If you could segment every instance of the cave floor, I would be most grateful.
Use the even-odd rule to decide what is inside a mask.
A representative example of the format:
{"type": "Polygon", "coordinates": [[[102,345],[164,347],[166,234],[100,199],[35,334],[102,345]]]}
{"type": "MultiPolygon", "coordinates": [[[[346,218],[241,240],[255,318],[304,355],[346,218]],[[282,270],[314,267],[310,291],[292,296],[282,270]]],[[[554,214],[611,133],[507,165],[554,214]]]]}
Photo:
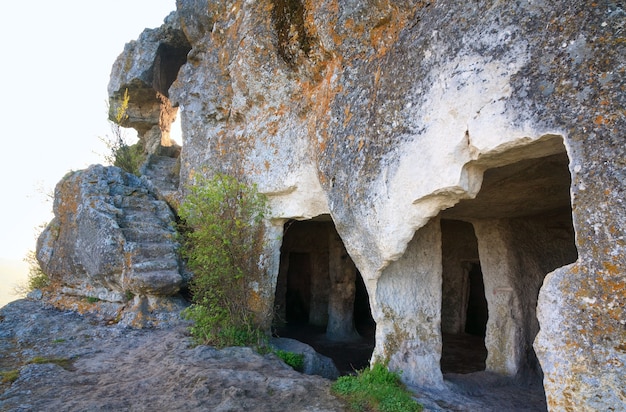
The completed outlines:
{"type": "Polygon", "coordinates": [[[340,373],[344,375],[353,373],[368,366],[374,348],[375,342],[374,334],[376,330],[369,328],[358,328],[361,338],[350,342],[339,342],[327,339],[325,332],[325,327],[321,327],[299,323],[291,323],[276,329],[274,333],[276,337],[291,338],[306,343],[315,349],[315,351],[332,359],[340,373]]]}
{"type": "MultiPolygon", "coordinates": [[[[417,400],[425,406],[425,411],[543,411],[547,410],[545,396],[541,382],[515,379],[484,371],[487,354],[483,337],[466,334],[452,335],[444,334],[441,366],[446,389],[439,391],[426,391],[421,388],[410,387],[417,400]]],[[[351,374],[368,366],[375,343],[375,327],[357,328],[362,338],[351,342],[335,342],[326,338],[325,328],[304,324],[292,323],[275,330],[275,336],[295,339],[308,344],[321,354],[331,358],[342,375],[351,374]]]]}
{"type": "Polygon", "coordinates": [[[481,371],[485,370],[485,362],[487,355],[487,351],[485,346],[483,337],[466,334],[442,334],[442,341],[443,343],[441,361],[440,361],[442,373],[456,373],[463,374],[481,371]]]}

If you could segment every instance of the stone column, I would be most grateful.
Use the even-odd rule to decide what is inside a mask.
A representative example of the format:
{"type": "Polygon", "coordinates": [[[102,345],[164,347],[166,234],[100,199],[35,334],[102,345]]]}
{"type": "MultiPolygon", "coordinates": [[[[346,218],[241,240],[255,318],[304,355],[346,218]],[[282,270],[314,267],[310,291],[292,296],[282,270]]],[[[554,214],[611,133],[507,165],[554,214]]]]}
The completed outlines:
{"type": "Polygon", "coordinates": [[[488,353],[486,361],[486,370],[514,377],[518,371],[522,356],[523,326],[524,319],[522,305],[519,298],[519,291],[515,287],[515,279],[522,270],[518,266],[508,240],[508,228],[506,221],[496,220],[481,220],[473,223],[478,241],[478,246],[488,308],[488,319],[485,342],[488,353]]]}
{"type": "Polygon", "coordinates": [[[326,335],[330,340],[345,341],[353,340],[359,337],[354,326],[354,303],[356,287],[355,285],[356,275],[356,268],[348,254],[338,234],[334,230],[329,232],[329,273],[330,283],[328,313],[328,322],[326,335]]]}
{"type": "Polygon", "coordinates": [[[482,220],[474,223],[478,241],[486,294],[489,310],[489,318],[485,343],[489,354],[486,362],[487,370],[514,376],[518,374],[538,373],[539,366],[532,345],[533,341],[539,330],[536,312],[538,293],[546,274],[559,267],[575,261],[578,256],[574,245],[573,230],[569,232],[569,215],[554,215],[495,220],[482,220]]]}
{"type": "Polygon", "coordinates": [[[374,288],[370,285],[375,280],[368,280],[370,290],[374,291],[374,300],[372,304],[373,316],[377,323],[376,334],[376,345],[373,356],[373,362],[387,362],[390,369],[402,371],[402,380],[408,384],[439,389],[445,388],[440,367],[441,349],[442,345],[441,336],[442,269],[441,234],[439,219],[434,218],[415,233],[402,257],[384,269],[374,288]]]}

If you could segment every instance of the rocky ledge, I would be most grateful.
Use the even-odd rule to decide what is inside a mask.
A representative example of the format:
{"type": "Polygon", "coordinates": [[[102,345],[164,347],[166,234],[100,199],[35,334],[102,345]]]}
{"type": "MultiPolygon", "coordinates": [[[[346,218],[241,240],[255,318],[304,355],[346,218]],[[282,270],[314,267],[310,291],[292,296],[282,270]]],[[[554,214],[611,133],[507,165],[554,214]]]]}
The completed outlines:
{"type": "Polygon", "coordinates": [[[85,410],[148,411],[162,410],[261,411],[341,411],[344,407],[330,392],[331,380],[296,372],[272,354],[261,355],[248,348],[228,348],[220,350],[205,346],[192,347],[183,322],[163,328],[137,330],[117,325],[109,325],[91,316],[50,308],[37,301],[18,300],[0,309],[0,371],[19,370],[19,377],[12,383],[0,382],[0,411],[40,411],[44,410],[67,411],[85,410]]]}
{"type": "MultiPolygon", "coordinates": [[[[158,327],[139,329],[131,328],[119,323],[112,324],[93,314],[80,314],[74,311],[62,311],[40,301],[23,299],[0,308],[0,372],[16,371],[17,379],[0,379],[0,411],[37,411],[44,410],[67,411],[89,410],[142,411],[166,410],[257,411],[345,411],[345,405],[330,392],[331,380],[294,371],[273,354],[262,355],[249,348],[228,348],[220,350],[206,346],[192,346],[184,321],[161,323],[158,327]]],[[[416,399],[425,406],[424,411],[491,411],[514,410],[540,411],[546,408],[541,388],[525,388],[523,383],[486,372],[448,376],[446,390],[426,392],[412,387],[416,399]]],[[[312,353],[320,359],[311,362],[310,346],[305,352],[305,370],[316,363],[318,370],[329,371],[323,356],[312,353]]],[[[305,345],[288,339],[272,345],[287,345],[286,349],[293,350],[294,344],[305,345]]]]}

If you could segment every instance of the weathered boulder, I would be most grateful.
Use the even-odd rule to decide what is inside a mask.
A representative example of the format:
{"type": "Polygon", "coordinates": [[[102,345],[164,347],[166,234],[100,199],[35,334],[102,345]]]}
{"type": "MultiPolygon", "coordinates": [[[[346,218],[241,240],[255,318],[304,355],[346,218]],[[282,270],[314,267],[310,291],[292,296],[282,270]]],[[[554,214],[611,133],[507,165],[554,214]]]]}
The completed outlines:
{"type": "MultiPolygon", "coordinates": [[[[272,209],[268,217],[267,246],[260,262],[267,271],[267,281],[258,285],[260,295],[271,308],[281,267],[281,240],[290,220],[303,220],[322,215],[330,218],[364,281],[376,327],[375,360],[387,360],[410,384],[444,388],[440,367],[442,306],[455,304],[471,268],[482,268],[484,297],[490,314],[485,326],[486,370],[509,376],[543,376],[549,409],[620,409],[626,401],[622,388],[626,374],[626,295],[626,211],[623,203],[626,180],[625,55],[623,4],[611,1],[532,2],[346,1],[179,1],[176,12],[160,30],[179,26],[192,48],[169,91],[172,106],[182,107],[183,141],[180,182],[189,183],[195,173],[227,172],[254,183],[269,196],[272,209]],[[454,244],[456,227],[473,246],[454,244]]],[[[444,307],[446,330],[463,330],[465,307],[444,307]]],[[[342,309],[345,325],[351,314],[342,309]]]]}
{"type": "Polygon", "coordinates": [[[284,338],[272,338],[269,343],[273,348],[290,352],[304,355],[304,363],[302,372],[311,375],[318,375],[328,379],[335,379],[339,377],[340,373],[330,358],[318,353],[310,346],[294,339],[284,338]]]}
{"type": "Polygon", "coordinates": [[[134,306],[141,306],[139,300],[147,296],[155,297],[176,295],[184,282],[179,269],[178,244],[175,237],[175,217],[166,202],[157,199],[149,189],[145,181],[118,168],[95,165],[82,171],[72,172],[63,178],[55,188],[54,218],[38,239],[37,256],[43,271],[48,275],[58,291],[64,295],[88,297],[106,302],[121,304],[134,299],[134,306]]]}

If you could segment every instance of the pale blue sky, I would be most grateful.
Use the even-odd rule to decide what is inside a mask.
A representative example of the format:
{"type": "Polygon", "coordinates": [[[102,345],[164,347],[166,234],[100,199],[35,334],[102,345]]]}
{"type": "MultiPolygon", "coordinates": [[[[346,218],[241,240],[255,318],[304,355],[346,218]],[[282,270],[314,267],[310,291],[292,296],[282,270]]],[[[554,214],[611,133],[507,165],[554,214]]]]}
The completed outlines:
{"type": "MultiPolygon", "coordinates": [[[[101,1],[69,0],[6,1],[0,7],[3,18],[0,27],[0,37],[2,41],[2,57],[0,67],[3,94],[0,105],[4,126],[4,156],[0,162],[1,192],[0,212],[3,228],[0,240],[0,260],[22,260],[26,253],[35,247],[35,227],[51,218],[51,202],[46,202],[44,193],[51,191],[56,183],[67,171],[81,169],[93,163],[101,162],[106,149],[98,137],[111,133],[106,117],[107,86],[111,67],[127,41],[136,39],[143,29],[159,27],[167,15],[175,9],[175,0],[113,0],[101,1]]],[[[0,288],[8,286],[3,280],[0,272],[0,288]]]]}

